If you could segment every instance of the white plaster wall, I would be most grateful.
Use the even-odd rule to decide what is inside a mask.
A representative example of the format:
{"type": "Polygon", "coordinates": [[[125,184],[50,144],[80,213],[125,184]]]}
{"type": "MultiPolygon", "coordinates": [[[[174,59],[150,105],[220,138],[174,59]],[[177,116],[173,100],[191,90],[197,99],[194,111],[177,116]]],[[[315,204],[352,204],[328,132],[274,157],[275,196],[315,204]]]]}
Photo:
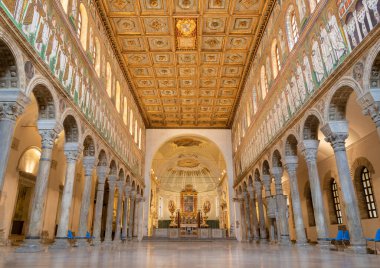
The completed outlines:
{"type": "Polygon", "coordinates": [[[230,228],[234,231],[235,214],[232,208],[233,204],[232,200],[233,194],[233,180],[234,176],[232,152],[231,134],[231,130],[223,129],[146,129],[146,151],[144,180],[146,186],[144,194],[146,198],[144,204],[144,229],[143,227],[144,236],[148,235],[148,216],[149,210],[151,185],[150,184],[150,171],[152,164],[152,160],[155,154],[160,147],[162,145],[167,141],[175,137],[192,135],[204,137],[212,141],[217,145],[225,159],[229,190],[229,208],[230,228]]]}

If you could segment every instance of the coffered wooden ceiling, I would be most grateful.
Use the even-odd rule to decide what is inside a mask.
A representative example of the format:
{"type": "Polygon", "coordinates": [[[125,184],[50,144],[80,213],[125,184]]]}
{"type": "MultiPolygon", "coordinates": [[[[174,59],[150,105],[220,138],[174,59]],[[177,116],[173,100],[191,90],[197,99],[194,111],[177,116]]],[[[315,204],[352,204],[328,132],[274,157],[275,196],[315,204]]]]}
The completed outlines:
{"type": "Polygon", "coordinates": [[[98,7],[109,30],[109,34],[124,68],[129,81],[145,118],[150,128],[229,128],[238,102],[240,89],[243,85],[256,45],[266,20],[262,18],[262,14],[269,11],[269,4],[262,0],[97,0],[98,7]]]}

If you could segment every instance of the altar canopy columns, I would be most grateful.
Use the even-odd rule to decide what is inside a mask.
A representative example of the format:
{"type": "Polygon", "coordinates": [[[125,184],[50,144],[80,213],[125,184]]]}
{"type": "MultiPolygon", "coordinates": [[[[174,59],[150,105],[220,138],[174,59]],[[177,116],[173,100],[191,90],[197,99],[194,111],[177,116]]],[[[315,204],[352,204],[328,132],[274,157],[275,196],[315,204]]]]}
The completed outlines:
{"type": "Polygon", "coordinates": [[[249,194],[249,196],[251,208],[252,221],[251,228],[253,236],[253,238],[255,241],[259,241],[260,238],[259,233],[257,211],[256,206],[256,202],[254,190],[252,184],[248,184],[250,185],[247,188],[247,190],[249,194]]]}
{"type": "Polygon", "coordinates": [[[363,233],[357,199],[350,172],[346,151],[345,142],[348,136],[348,123],[345,121],[331,121],[325,124],[321,129],[321,130],[326,137],[325,140],[330,143],[334,151],[335,158],[338,171],[341,188],[345,205],[345,212],[347,216],[347,223],[350,234],[350,247],[357,253],[367,253],[366,244],[366,240],[363,233]]]}
{"type": "Polygon", "coordinates": [[[262,187],[263,187],[260,181],[255,180],[254,183],[254,189],[255,191],[258,204],[259,216],[260,237],[260,243],[266,243],[267,241],[267,235],[265,223],[264,208],[262,196],[262,187]]]}
{"type": "Polygon", "coordinates": [[[307,244],[307,240],[306,237],[302,211],[300,197],[298,187],[297,173],[296,173],[298,165],[298,156],[285,156],[285,170],[287,171],[289,178],[291,194],[293,211],[295,225],[296,233],[296,243],[301,246],[307,244]]]}

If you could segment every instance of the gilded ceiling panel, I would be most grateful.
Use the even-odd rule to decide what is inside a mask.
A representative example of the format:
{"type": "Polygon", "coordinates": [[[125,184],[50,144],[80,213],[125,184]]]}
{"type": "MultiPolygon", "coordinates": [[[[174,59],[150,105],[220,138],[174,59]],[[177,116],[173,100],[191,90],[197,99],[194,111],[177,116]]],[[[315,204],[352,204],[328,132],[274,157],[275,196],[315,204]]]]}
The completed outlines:
{"type": "Polygon", "coordinates": [[[264,11],[270,8],[272,1],[256,0],[111,0],[98,0],[98,6],[109,26],[110,33],[120,54],[126,73],[144,116],[148,123],[147,127],[202,127],[226,128],[230,125],[243,81],[249,71],[250,61],[257,41],[260,18],[264,11]]]}

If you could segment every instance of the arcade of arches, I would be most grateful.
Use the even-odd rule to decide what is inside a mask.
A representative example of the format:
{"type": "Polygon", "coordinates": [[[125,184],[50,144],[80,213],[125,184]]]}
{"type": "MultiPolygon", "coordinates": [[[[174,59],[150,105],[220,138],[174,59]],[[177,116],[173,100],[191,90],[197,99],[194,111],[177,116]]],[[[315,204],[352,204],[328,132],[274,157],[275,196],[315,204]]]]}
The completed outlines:
{"type": "Polygon", "coordinates": [[[371,238],[380,233],[380,13],[380,1],[376,0],[252,0],[141,0],[137,1],[89,0],[5,0],[0,2],[0,250],[13,250],[18,253],[61,250],[73,247],[111,248],[116,245],[127,250],[137,245],[158,241],[217,240],[219,244],[251,242],[246,248],[287,247],[305,246],[314,250],[339,250],[364,254],[380,252],[371,238]],[[342,241],[331,241],[341,230],[350,235],[342,241]]]}

